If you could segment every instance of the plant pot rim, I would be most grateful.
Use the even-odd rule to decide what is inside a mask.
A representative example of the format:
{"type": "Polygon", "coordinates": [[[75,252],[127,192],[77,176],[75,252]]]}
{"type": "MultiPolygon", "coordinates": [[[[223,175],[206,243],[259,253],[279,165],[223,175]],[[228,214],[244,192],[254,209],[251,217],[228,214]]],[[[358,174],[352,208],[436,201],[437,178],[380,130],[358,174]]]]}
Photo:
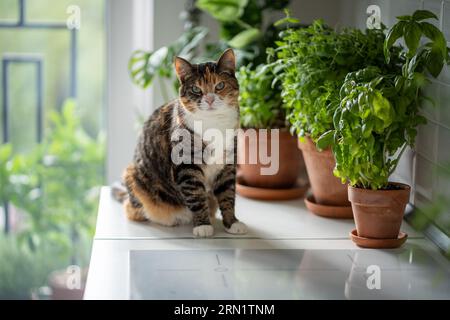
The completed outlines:
{"type": "Polygon", "coordinates": [[[376,190],[358,187],[352,186],[349,183],[348,187],[348,191],[350,192],[357,193],[377,193],[381,192],[386,193],[392,193],[408,191],[408,193],[411,189],[411,186],[407,184],[398,182],[391,182],[387,183],[390,185],[394,185],[400,187],[400,189],[378,189],[376,190]]]}
{"type": "Polygon", "coordinates": [[[388,190],[382,190],[384,189],[377,190],[367,189],[348,186],[348,197],[349,201],[353,204],[360,205],[367,207],[379,207],[379,208],[391,206],[393,202],[403,201],[408,202],[410,195],[411,187],[406,184],[395,182],[390,183],[400,187],[400,189],[388,190]]]}
{"type": "Polygon", "coordinates": [[[354,243],[360,247],[364,248],[381,249],[392,249],[397,248],[404,244],[408,238],[408,234],[404,232],[400,231],[399,232],[397,237],[392,239],[388,238],[387,239],[383,238],[370,238],[359,236],[357,232],[357,229],[353,229],[349,234],[349,236],[354,243]]]}

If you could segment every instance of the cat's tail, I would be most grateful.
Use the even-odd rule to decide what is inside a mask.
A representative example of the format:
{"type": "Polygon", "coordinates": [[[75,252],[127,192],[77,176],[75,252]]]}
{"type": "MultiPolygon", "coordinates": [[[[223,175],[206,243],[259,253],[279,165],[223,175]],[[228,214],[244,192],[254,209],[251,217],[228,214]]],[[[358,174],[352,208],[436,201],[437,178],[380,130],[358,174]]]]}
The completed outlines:
{"type": "Polygon", "coordinates": [[[118,182],[114,182],[111,188],[111,194],[114,199],[119,202],[122,203],[128,198],[128,194],[127,190],[124,185],[118,182]]]}

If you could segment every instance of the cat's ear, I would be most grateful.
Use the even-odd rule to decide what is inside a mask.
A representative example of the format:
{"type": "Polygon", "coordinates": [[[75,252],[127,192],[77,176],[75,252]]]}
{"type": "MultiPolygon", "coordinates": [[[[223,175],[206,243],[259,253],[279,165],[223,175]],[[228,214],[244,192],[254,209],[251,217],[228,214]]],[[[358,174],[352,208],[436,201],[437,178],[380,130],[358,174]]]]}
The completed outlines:
{"type": "Polygon", "coordinates": [[[175,60],[175,68],[178,79],[182,82],[184,82],[185,78],[192,72],[192,65],[186,60],[180,57],[176,57],[175,60]]]}
{"type": "Polygon", "coordinates": [[[234,75],[235,71],[235,56],[234,51],[230,48],[226,50],[225,50],[217,62],[219,72],[226,72],[230,74],[230,75],[234,75]]]}

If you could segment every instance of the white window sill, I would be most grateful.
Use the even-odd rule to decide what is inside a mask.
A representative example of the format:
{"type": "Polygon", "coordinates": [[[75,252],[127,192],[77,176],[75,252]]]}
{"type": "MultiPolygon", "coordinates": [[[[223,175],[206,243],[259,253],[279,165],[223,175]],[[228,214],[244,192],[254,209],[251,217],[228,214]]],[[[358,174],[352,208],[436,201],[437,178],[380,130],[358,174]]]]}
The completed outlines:
{"type": "Polygon", "coordinates": [[[191,226],[184,226],[172,228],[129,221],[125,218],[120,204],[111,199],[109,187],[102,190],[85,299],[128,299],[132,298],[181,299],[212,298],[221,299],[377,299],[382,298],[407,299],[450,298],[450,263],[441,256],[434,245],[404,222],[402,228],[409,236],[407,243],[401,248],[392,250],[370,250],[357,248],[348,238],[348,233],[355,227],[352,220],[336,220],[317,217],[306,210],[302,200],[277,202],[263,202],[237,197],[236,216],[249,226],[249,234],[242,236],[234,236],[224,232],[219,219],[215,226],[215,236],[210,239],[193,239],[191,226]],[[381,290],[370,290],[366,287],[367,269],[371,265],[380,266],[382,285],[381,290]],[[198,290],[186,290],[191,286],[196,286],[198,290]],[[432,281],[437,276],[441,276],[440,281],[432,281]],[[222,261],[219,271],[215,265],[222,261]],[[193,276],[192,272],[199,273],[201,277],[193,276]],[[141,266],[146,272],[141,276],[141,266]]]}

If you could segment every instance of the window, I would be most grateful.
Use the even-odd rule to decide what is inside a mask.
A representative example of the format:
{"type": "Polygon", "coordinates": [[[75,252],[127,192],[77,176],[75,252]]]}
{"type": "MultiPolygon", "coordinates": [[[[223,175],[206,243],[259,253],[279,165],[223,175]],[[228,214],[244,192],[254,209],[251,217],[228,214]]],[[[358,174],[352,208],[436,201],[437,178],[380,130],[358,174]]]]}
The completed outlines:
{"type": "Polygon", "coordinates": [[[9,268],[0,268],[0,279],[10,278],[15,287],[7,287],[7,281],[0,281],[0,298],[4,294],[10,298],[28,296],[23,290],[26,285],[42,286],[51,271],[73,264],[85,267],[88,261],[98,199],[98,188],[104,180],[105,136],[105,55],[106,49],[105,0],[62,0],[57,2],[49,0],[5,0],[0,2],[0,72],[1,76],[0,97],[0,138],[2,142],[0,149],[0,198],[2,205],[0,210],[1,226],[5,234],[0,240],[0,260],[10,262],[9,268]],[[15,272],[28,258],[33,261],[26,272],[15,272]]]}

